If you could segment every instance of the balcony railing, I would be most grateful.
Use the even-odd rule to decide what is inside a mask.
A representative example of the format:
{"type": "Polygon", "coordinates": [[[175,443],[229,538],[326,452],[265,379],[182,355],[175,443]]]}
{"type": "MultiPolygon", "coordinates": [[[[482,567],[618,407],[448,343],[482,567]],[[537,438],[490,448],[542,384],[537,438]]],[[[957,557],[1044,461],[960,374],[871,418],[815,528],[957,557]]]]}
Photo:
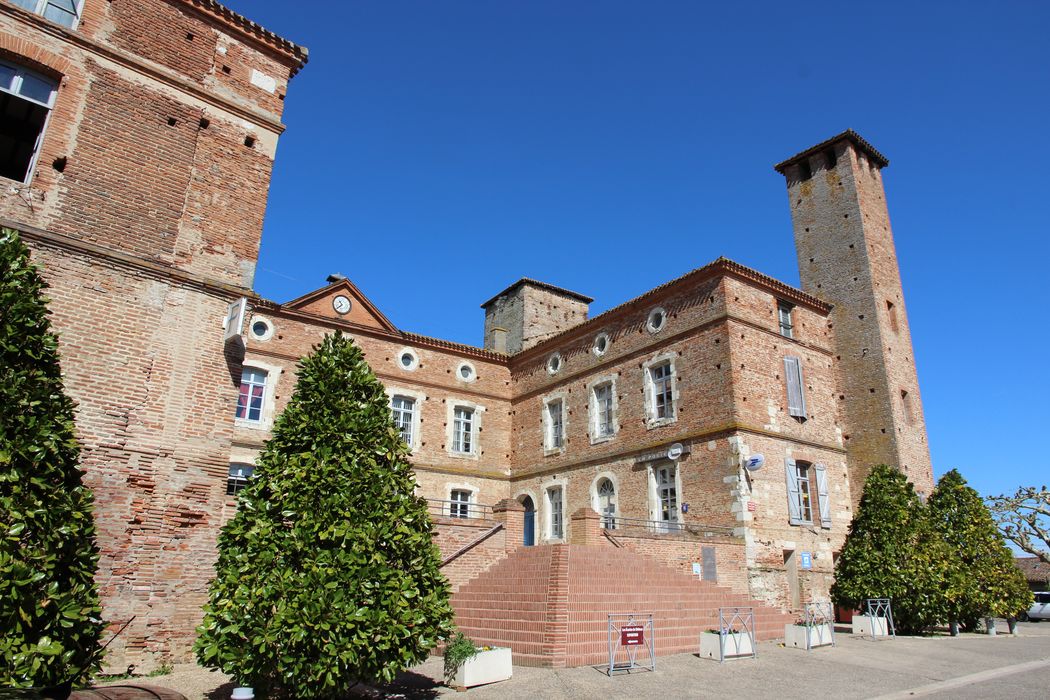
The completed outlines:
{"type": "Polygon", "coordinates": [[[428,512],[432,517],[474,519],[492,519],[492,506],[477,503],[427,498],[428,512]]]}
{"type": "Polygon", "coordinates": [[[614,535],[685,535],[691,535],[697,537],[724,537],[733,535],[733,527],[714,526],[691,522],[646,520],[616,516],[602,515],[601,520],[602,527],[614,535]]]}

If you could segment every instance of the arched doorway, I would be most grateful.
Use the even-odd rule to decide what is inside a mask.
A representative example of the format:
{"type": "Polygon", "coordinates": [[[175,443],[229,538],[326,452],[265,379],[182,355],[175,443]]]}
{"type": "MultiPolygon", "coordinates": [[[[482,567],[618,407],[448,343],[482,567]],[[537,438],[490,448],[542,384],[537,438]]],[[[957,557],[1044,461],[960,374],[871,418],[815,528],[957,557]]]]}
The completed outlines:
{"type": "Polygon", "coordinates": [[[611,480],[607,478],[603,478],[598,482],[596,494],[597,498],[597,502],[595,508],[602,517],[602,527],[606,529],[616,529],[615,517],[616,513],[616,498],[615,487],[611,480]]]}
{"type": "Polygon", "coordinates": [[[526,546],[535,546],[535,504],[530,496],[524,495],[518,500],[525,509],[523,516],[523,544],[526,546]]]}

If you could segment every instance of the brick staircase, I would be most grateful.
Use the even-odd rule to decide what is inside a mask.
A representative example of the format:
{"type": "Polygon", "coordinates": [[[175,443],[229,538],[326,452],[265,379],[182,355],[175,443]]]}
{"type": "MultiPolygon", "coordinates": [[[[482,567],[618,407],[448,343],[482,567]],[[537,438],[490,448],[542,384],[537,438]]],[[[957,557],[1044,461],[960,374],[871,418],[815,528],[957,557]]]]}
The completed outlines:
{"type": "Polygon", "coordinates": [[[521,548],[460,588],[452,599],[459,628],[477,643],[512,647],[516,664],[538,666],[582,666],[608,663],[607,613],[653,613],[656,656],[698,651],[700,632],[717,627],[719,606],[754,606],[757,640],[781,639],[784,625],[795,618],[724,588],[674,570],[649,557],[620,548],[580,545],[550,545],[521,548]]]}

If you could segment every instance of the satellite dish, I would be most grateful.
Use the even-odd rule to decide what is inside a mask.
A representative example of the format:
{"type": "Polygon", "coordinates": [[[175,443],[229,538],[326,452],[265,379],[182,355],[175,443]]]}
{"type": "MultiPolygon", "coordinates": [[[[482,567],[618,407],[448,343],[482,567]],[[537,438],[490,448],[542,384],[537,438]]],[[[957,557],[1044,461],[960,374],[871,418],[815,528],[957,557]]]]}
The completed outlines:
{"type": "Polygon", "coordinates": [[[765,460],[764,456],[761,454],[755,454],[746,460],[744,464],[745,469],[752,472],[760,470],[764,464],[765,460]]]}
{"type": "Polygon", "coordinates": [[[677,460],[683,453],[684,449],[682,443],[674,443],[668,448],[666,457],[671,460],[677,460]]]}

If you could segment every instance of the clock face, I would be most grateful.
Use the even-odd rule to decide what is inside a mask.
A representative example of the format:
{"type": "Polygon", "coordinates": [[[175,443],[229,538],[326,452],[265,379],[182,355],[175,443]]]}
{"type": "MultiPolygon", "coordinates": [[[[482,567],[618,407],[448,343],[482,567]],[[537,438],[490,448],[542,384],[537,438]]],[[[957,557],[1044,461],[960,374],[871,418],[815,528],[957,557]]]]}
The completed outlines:
{"type": "Polygon", "coordinates": [[[340,314],[345,314],[349,312],[351,308],[351,303],[350,299],[342,295],[334,297],[332,304],[335,311],[340,314]]]}

